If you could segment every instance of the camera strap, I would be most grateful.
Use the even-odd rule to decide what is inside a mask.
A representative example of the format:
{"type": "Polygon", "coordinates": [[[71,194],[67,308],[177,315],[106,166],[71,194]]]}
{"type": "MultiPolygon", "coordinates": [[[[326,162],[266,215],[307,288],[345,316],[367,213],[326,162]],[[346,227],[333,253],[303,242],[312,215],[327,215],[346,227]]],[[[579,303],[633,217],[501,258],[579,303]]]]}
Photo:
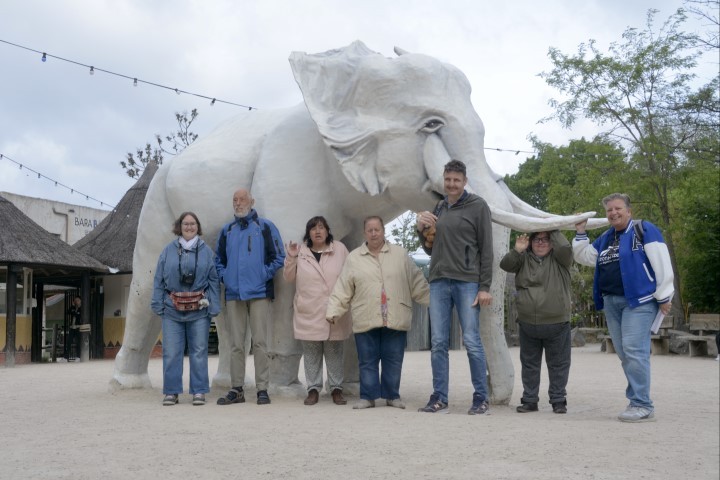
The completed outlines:
{"type": "MultiPolygon", "coordinates": [[[[184,249],[181,245],[178,249],[178,265],[179,279],[182,281],[183,276],[181,266],[182,253],[184,249]]],[[[197,271],[197,266],[199,250],[199,242],[195,249],[195,257],[193,275],[193,281],[197,271]]],[[[193,250],[186,250],[187,252],[191,252],[193,250]]]]}

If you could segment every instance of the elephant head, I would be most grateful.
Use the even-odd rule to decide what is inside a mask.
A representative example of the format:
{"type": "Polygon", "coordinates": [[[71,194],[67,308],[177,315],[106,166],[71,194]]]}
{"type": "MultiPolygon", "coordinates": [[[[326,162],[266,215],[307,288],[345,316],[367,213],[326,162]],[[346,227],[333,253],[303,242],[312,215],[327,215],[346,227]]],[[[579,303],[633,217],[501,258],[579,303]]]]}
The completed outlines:
{"type": "MultiPolygon", "coordinates": [[[[472,106],[470,99],[471,87],[465,75],[455,67],[425,55],[408,53],[396,48],[397,58],[387,58],[369,49],[359,40],[344,48],[313,55],[294,51],[289,59],[296,80],[303,94],[306,106],[324,141],[336,157],[346,178],[356,190],[373,195],[387,195],[391,202],[411,208],[429,208],[440,198],[443,187],[443,166],[451,159],[461,160],[467,165],[469,189],[483,197],[490,206],[494,222],[519,231],[529,231],[567,228],[596,214],[591,212],[573,216],[556,216],[536,209],[517,198],[487,164],[484,154],[484,125],[472,106]]],[[[604,225],[606,220],[590,220],[590,229],[604,225]]]]}

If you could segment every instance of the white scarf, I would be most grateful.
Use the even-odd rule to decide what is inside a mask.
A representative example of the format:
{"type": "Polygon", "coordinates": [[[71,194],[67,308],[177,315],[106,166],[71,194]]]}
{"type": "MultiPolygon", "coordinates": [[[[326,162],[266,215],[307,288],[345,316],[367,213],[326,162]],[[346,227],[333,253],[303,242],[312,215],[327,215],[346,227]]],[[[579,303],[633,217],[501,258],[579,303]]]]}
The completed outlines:
{"type": "Polygon", "coordinates": [[[198,242],[199,238],[198,234],[191,239],[189,240],[185,240],[184,237],[180,236],[179,238],[179,242],[183,249],[188,250],[192,250],[196,245],[198,242]]]}

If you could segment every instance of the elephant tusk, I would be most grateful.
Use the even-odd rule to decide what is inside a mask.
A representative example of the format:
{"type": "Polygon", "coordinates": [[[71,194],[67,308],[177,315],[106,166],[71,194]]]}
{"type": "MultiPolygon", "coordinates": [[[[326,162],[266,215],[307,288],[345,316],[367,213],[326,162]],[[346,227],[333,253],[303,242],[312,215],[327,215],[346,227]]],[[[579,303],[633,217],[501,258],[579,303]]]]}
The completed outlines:
{"type": "MultiPolygon", "coordinates": [[[[501,178],[496,181],[506,195],[513,209],[514,213],[537,219],[579,218],[579,215],[568,217],[564,217],[549,213],[536,208],[530,205],[515,195],[509,188],[501,178]]],[[[607,219],[601,218],[589,218],[595,216],[594,214],[587,217],[588,221],[586,228],[591,229],[601,228],[608,225],[607,219]]],[[[564,229],[574,230],[574,223],[570,224],[566,223],[564,229]]],[[[578,220],[576,223],[583,220],[578,220]]]]}
{"type": "Polygon", "coordinates": [[[514,213],[499,209],[490,205],[490,208],[493,222],[520,232],[528,232],[546,231],[558,229],[565,230],[575,230],[575,224],[588,220],[596,215],[596,212],[586,212],[581,214],[569,216],[552,216],[541,218],[514,213]]]}

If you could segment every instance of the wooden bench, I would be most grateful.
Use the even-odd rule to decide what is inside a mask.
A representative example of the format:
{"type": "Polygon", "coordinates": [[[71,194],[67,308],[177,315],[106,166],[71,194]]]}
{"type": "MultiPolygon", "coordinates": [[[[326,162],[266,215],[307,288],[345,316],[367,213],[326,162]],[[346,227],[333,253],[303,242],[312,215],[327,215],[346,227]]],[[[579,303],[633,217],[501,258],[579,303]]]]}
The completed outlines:
{"type": "MultiPolygon", "coordinates": [[[[690,334],[677,337],[680,340],[687,341],[689,346],[689,356],[707,356],[716,350],[715,341],[715,335],[720,329],[720,314],[690,314],[688,327],[689,325],[690,334]]],[[[718,355],[715,351],[714,355],[718,355]]]]}
{"type": "Polygon", "coordinates": [[[610,335],[601,334],[596,337],[601,341],[601,351],[604,348],[605,353],[612,354],[616,353],[616,351],[613,344],[612,339],[610,335]]]}
{"type": "Polygon", "coordinates": [[[668,355],[670,352],[670,336],[669,331],[673,325],[673,316],[668,315],[664,317],[656,335],[651,333],[651,354],[656,355],[668,355]]]}
{"type": "Polygon", "coordinates": [[[689,348],[689,357],[702,356],[708,356],[709,354],[708,342],[712,342],[714,345],[715,339],[715,335],[683,335],[676,337],[678,340],[687,341],[689,348]]]}

